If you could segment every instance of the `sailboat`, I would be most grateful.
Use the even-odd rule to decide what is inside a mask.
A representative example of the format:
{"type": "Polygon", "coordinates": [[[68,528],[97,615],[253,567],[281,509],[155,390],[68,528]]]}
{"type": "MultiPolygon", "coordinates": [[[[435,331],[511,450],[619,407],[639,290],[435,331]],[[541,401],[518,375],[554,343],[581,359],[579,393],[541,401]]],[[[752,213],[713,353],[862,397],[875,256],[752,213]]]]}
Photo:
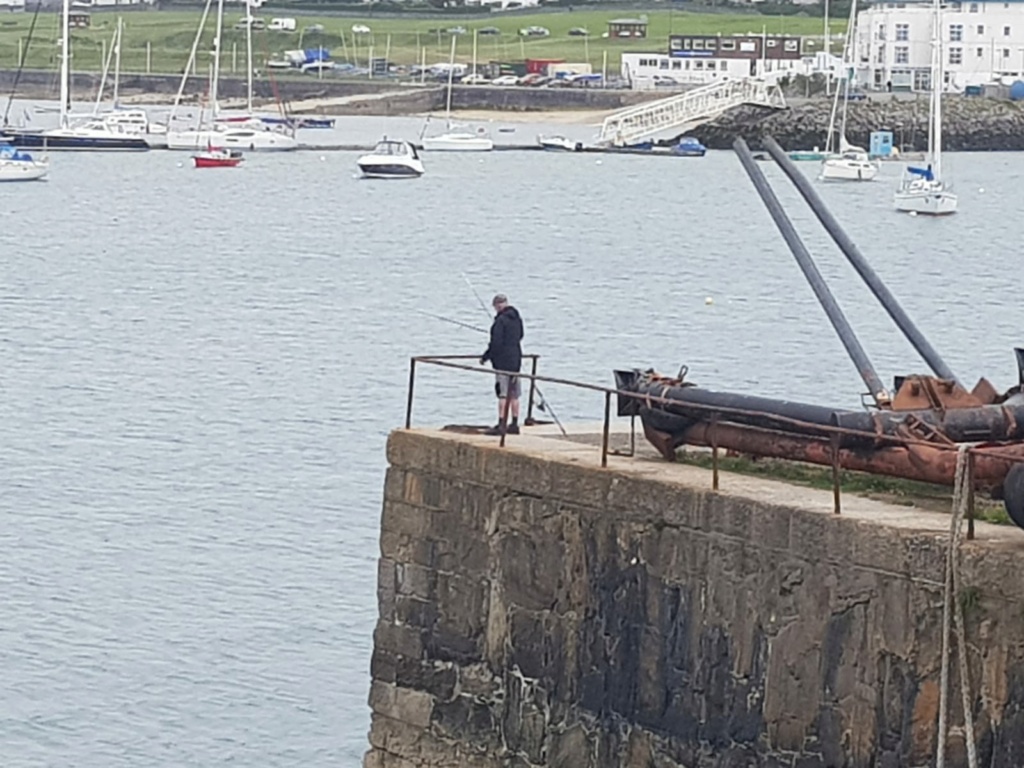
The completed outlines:
{"type": "Polygon", "coordinates": [[[941,90],[943,85],[940,0],[933,0],[933,28],[931,74],[931,94],[929,116],[929,142],[927,166],[922,167],[907,166],[894,197],[895,208],[902,212],[930,215],[948,215],[956,212],[959,200],[943,179],[941,166],[942,146],[941,90]]]}
{"type": "MultiPolygon", "coordinates": [[[[247,24],[247,102],[249,114],[241,116],[223,117],[219,116],[218,87],[220,68],[220,55],[223,27],[224,0],[218,0],[209,100],[212,114],[212,121],[187,130],[169,130],[167,138],[168,149],[193,151],[211,145],[228,149],[246,149],[252,151],[286,151],[298,149],[298,143],[294,136],[286,132],[288,126],[271,126],[252,116],[253,81],[252,42],[252,24],[247,24]]],[[[212,0],[208,0],[202,16],[196,38],[172,110],[172,119],[181,100],[190,70],[193,64],[201,35],[212,0]]],[[[247,12],[251,18],[251,8],[247,1],[247,12]]]]}
{"type": "Polygon", "coordinates": [[[59,150],[146,151],[151,147],[141,136],[129,134],[120,126],[108,124],[101,119],[93,118],[79,124],[71,124],[70,108],[70,0],[63,0],[60,84],[59,128],[44,130],[6,130],[5,133],[10,143],[19,148],[29,148],[59,150]]]}
{"type": "Polygon", "coordinates": [[[826,155],[822,163],[821,176],[822,180],[863,181],[873,180],[878,175],[879,165],[871,161],[866,151],[861,148],[850,145],[846,137],[847,112],[849,100],[850,83],[853,77],[853,65],[852,61],[857,3],[852,2],[843,55],[843,81],[842,88],[837,87],[832,107],[828,132],[826,139],[826,155]],[[838,135],[834,127],[840,97],[843,101],[838,135]]]}
{"type": "Polygon", "coordinates": [[[455,51],[457,38],[453,34],[448,75],[446,105],[446,133],[431,137],[423,137],[422,142],[424,150],[431,151],[491,151],[493,147],[493,142],[484,129],[480,128],[476,133],[460,128],[452,123],[451,112],[455,51]]]}
{"type": "Polygon", "coordinates": [[[106,126],[116,132],[142,137],[153,148],[167,148],[167,126],[150,121],[147,111],[137,108],[121,108],[119,100],[120,59],[123,30],[123,19],[119,16],[110,52],[104,65],[92,115],[86,116],[85,121],[100,120],[106,126]],[[100,112],[111,57],[114,61],[112,96],[112,111],[100,112]]]}

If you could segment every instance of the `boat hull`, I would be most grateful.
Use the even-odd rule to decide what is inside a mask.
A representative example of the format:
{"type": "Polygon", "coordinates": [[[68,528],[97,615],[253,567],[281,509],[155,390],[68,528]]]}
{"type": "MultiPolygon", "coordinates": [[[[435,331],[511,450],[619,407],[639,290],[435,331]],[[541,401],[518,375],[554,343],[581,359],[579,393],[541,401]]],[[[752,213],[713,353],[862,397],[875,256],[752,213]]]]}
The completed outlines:
{"type": "Polygon", "coordinates": [[[493,150],[493,142],[490,138],[468,135],[464,137],[448,136],[438,136],[423,139],[423,150],[432,151],[480,152],[493,150]]]}
{"type": "Polygon", "coordinates": [[[869,181],[874,180],[878,173],[878,166],[868,161],[860,161],[837,159],[826,159],[822,165],[821,179],[835,181],[869,181]]]}
{"type": "Polygon", "coordinates": [[[196,131],[169,132],[166,137],[168,149],[193,151],[210,146],[259,152],[280,151],[292,151],[298,148],[298,143],[293,137],[271,131],[217,131],[202,130],[196,131]]]}
{"type": "Polygon", "coordinates": [[[148,151],[150,147],[146,140],[138,136],[114,137],[98,137],[52,134],[44,132],[15,132],[5,134],[12,145],[20,149],[32,149],[50,151],[148,151]]]}
{"type": "Polygon", "coordinates": [[[956,212],[958,204],[957,195],[945,190],[937,191],[919,191],[897,192],[893,199],[897,211],[922,215],[935,216],[951,215],[956,212]]]}
{"type": "Polygon", "coordinates": [[[826,159],[826,155],[821,152],[808,151],[804,152],[800,151],[795,151],[788,154],[789,159],[795,161],[815,161],[820,162],[826,159]]]}
{"type": "Polygon", "coordinates": [[[48,174],[49,164],[38,161],[20,162],[14,162],[0,161],[0,183],[26,181],[33,181],[42,179],[48,174]]]}
{"type": "Polygon", "coordinates": [[[197,156],[193,158],[196,168],[232,168],[236,167],[242,162],[242,158],[214,158],[197,156]]]}
{"type": "Polygon", "coordinates": [[[386,179],[405,178],[417,178],[423,175],[424,169],[422,163],[412,160],[405,162],[394,162],[384,163],[371,161],[368,156],[356,162],[364,178],[386,179]]]}

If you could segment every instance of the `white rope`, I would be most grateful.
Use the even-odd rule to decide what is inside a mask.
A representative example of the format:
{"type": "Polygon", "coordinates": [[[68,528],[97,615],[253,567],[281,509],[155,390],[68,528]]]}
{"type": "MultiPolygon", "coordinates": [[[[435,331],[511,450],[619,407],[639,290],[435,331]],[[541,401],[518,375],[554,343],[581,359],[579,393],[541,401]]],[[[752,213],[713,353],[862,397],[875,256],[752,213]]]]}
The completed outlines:
{"type": "Polygon", "coordinates": [[[943,612],[938,736],[936,768],[945,768],[945,759],[947,735],[949,672],[951,632],[951,614],[955,628],[965,737],[969,768],[978,768],[972,711],[965,628],[962,602],[959,598],[961,591],[961,558],[962,524],[967,511],[971,491],[969,473],[969,445],[961,444],[958,450],[950,525],[950,535],[946,561],[943,612]]]}

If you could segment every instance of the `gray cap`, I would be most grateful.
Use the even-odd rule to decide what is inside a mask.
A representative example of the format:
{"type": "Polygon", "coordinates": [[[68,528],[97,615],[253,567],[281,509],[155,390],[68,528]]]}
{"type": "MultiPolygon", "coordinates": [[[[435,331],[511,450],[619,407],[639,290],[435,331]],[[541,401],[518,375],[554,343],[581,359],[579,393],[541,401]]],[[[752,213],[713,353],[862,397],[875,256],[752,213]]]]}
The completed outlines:
{"type": "Polygon", "coordinates": [[[508,302],[506,295],[500,293],[495,295],[492,301],[492,306],[497,306],[503,304],[507,304],[508,302]]]}

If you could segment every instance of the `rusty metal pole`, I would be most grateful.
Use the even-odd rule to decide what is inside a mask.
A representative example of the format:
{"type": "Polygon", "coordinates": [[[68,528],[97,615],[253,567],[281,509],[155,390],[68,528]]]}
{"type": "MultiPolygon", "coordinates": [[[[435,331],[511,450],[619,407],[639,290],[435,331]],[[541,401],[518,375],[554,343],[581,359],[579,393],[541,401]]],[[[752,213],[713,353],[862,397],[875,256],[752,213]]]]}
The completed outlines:
{"type": "Polygon", "coordinates": [[[713,475],[712,479],[713,487],[713,491],[717,492],[719,489],[719,469],[718,452],[717,437],[718,413],[712,415],[710,422],[710,431],[712,455],[712,465],[713,475]]]}
{"type": "Polygon", "coordinates": [[[528,404],[526,417],[524,421],[524,425],[533,425],[533,414],[536,386],[536,382],[535,378],[537,374],[538,355],[531,355],[531,372],[530,385],[528,397],[528,404]]]}
{"type": "Polygon", "coordinates": [[[972,541],[975,537],[975,484],[974,480],[975,476],[975,455],[973,451],[968,450],[967,463],[967,477],[966,479],[968,487],[967,524],[967,539],[972,541]]]}
{"type": "Polygon", "coordinates": [[[405,429],[411,429],[411,424],[416,368],[416,357],[410,358],[410,367],[408,389],[405,429]]]}
{"type": "Polygon", "coordinates": [[[830,437],[830,445],[832,453],[832,470],[834,514],[838,515],[841,514],[841,486],[840,463],[840,441],[838,433],[833,433],[830,437]]]}
{"type": "Polygon", "coordinates": [[[601,464],[602,468],[606,468],[608,463],[609,443],[610,420],[611,402],[611,392],[605,392],[604,417],[601,458],[601,464]]]}
{"type": "Polygon", "coordinates": [[[740,161],[811,287],[876,403],[880,406],[888,406],[891,402],[891,396],[879,377],[803,242],[743,139],[738,137],[732,145],[740,161]]]}
{"type": "Polygon", "coordinates": [[[828,209],[806,177],[801,173],[775,140],[770,136],[765,138],[764,145],[772,157],[798,190],[820,222],[903,334],[910,342],[937,376],[944,379],[957,381],[956,376],[920,331],[872,268],[858,248],[828,209]]]}

